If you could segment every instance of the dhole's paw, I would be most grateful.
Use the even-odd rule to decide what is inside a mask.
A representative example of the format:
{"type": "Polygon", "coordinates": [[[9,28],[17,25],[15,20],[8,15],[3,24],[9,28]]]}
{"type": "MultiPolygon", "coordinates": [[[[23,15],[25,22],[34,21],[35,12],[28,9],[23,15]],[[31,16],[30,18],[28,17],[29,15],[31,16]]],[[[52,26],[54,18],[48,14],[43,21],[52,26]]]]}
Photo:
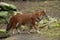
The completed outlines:
{"type": "Polygon", "coordinates": [[[39,35],[41,32],[37,30],[38,31],[36,31],[39,35]]]}

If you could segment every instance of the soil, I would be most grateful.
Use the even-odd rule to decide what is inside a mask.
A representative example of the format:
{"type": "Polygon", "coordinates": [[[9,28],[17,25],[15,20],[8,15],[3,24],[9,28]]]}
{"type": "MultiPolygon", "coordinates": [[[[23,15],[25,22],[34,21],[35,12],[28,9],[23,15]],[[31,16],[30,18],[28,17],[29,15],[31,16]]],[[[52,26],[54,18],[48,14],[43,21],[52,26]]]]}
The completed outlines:
{"type": "Polygon", "coordinates": [[[1,39],[4,40],[49,40],[49,36],[47,35],[35,34],[31,34],[24,33],[20,34],[12,35],[12,36],[5,39],[1,39]]]}

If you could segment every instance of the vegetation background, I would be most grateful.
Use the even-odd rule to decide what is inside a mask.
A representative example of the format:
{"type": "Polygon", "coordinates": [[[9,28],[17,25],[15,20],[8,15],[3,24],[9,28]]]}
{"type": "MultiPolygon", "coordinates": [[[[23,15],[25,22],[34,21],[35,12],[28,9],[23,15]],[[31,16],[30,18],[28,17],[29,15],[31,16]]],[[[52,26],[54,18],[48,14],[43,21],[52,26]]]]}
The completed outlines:
{"type": "Polygon", "coordinates": [[[16,5],[18,10],[20,11],[27,12],[32,12],[34,10],[42,10],[40,9],[44,10],[47,10],[47,14],[53,17],[59,17],[60,19],[60,1],[56,0],[0,0],[0,2],[5,2],[16,5]]]}

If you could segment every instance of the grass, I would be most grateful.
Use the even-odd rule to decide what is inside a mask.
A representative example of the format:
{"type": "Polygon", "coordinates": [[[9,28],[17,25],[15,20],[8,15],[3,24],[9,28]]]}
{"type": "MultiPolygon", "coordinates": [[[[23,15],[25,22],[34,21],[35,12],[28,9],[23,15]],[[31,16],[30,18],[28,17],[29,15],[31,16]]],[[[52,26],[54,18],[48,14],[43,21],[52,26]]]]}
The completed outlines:
{"type": "MultiPolygon", "coordinates": [[[[46,35],[50,36],[49,37],[49,40],[59,40],[60,38],[59,39],[60,35],[60,20],[58,19],[56,19],[52,18],[51,22],[53,19],[54,22],[46,26],[47,27],[49,27],[49,29],[44,28],[40,30],[41,34],[46,35]],[[56,21],[55,22],[55,20],[56,20],[56,21]]],[[[45,22],[41,22],[40,24],[42,25],[38,25],[40,26],[45,24],[43,24],[45,22]],[[42,23],[42,24],[41,24],[41,23],[42,23]]],[[[44,21],[43,19],[42,21],[44,21]]],[[[51,19],[51,18],[50,17],[50,19],[51,19]]],[[[46,23],[46,20],[45,21],[46,23]]]]}

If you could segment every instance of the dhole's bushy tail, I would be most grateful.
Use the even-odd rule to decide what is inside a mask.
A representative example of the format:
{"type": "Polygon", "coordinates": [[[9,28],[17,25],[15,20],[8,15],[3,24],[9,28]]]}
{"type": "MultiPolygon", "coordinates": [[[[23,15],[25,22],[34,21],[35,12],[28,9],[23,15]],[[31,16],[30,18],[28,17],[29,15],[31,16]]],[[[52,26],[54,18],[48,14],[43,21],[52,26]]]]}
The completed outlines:
{"type": "Polygon", "coordinates": [[[6,31],[7,32],[11,29],[11,25],[10,22],[7,24],[6,31]]]}

